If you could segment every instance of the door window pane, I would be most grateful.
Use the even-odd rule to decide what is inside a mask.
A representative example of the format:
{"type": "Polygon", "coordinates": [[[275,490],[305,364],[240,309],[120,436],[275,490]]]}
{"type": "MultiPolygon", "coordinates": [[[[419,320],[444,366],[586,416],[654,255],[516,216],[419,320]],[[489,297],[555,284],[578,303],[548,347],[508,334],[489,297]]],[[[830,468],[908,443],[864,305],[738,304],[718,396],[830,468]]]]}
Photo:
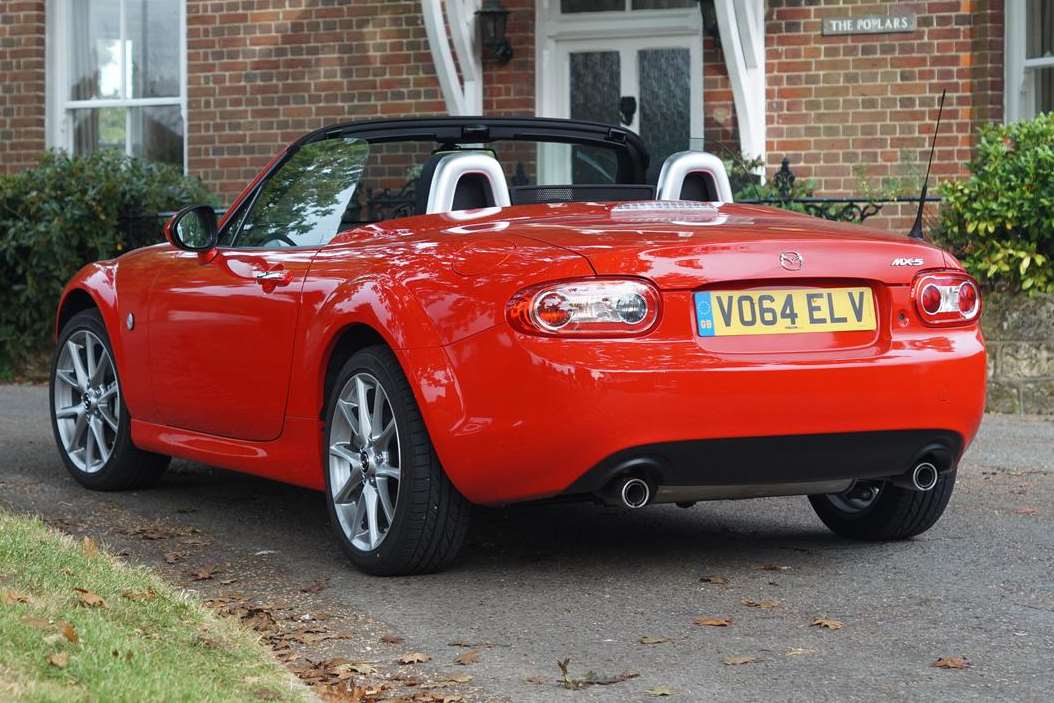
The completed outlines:
{"type": "Polygon", "coordinates": [[[180,50],[178,29],[180,18],[179,3],[171,0],[126,0],[126,46],[128,51],[129,75],[128,98],[178,97],[180,93],[180,50]]]}
{"type": "Polygon", "coordinates": [[[648,182],[655,183],[663,161],[670,155],[689,148],[691,135],[691,105],[690,50],[686,48],[644,50],[639,52],[640,116],[640,134],[650,154],[648,182]]]}
{"type": "Polygon", "coordinates": [[[69,78],[69,98],[76,100],[122,97],[122,77],[120,10],[120,0],[94,0],[69,3],[70,48],[68,74],[69,78]]]}
{"type": "Polygon", "coordinates": [[[358,185],[370,150],[366,141],[353,138],[335,138],[312,143],[303,146],[265,182],[249,212],[242,222],[236,246],[276,248],[292,246],[312,246],[324,244],[340,231],[341,222],[358,185]]]}
{"type": "Polygon", "coordinates": [[[626,0],[561,0],[561,13],[573,13],[607,11],[624,11],[626,8],[626,0]]]}
{"type": "MultiPolygon", "coordinates": [[[[572,119],[592,121],[615,125],[620,124],[619,107],[621,90],[620,53],[615,51],[603,52],[578,52],[570,54],[570,115],[572,119]]],[[[617,161],[611,151],[574,145],[571,150],[572,167],[571,171],[573,183],[599,183],[614,182],[617,174],[617,161]]]]}

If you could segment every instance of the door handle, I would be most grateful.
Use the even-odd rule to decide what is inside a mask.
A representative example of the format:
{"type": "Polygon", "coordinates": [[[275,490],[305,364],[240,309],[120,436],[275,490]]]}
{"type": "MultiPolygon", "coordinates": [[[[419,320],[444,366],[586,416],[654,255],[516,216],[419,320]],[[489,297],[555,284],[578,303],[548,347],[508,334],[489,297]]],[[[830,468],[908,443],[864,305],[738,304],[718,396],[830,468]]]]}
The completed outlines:
{"type": "Polygon", "coordinates": [[[288,270],[278,267],[264,271],[258,271],[254,273],[254,278],[257,284],[261,286],[265,292],[269,293],[274,291],[277,287],[284,286],[290,283],[292,279],[292,275],[288,270]]]}
{"type": "Polygon", "coordinates": [[[274,270],[270,271],[264,271],[256,272],[255,279],[257,282],[278,281],[286,281],[288,278],[287,272],[280,270],[274,270]]]}

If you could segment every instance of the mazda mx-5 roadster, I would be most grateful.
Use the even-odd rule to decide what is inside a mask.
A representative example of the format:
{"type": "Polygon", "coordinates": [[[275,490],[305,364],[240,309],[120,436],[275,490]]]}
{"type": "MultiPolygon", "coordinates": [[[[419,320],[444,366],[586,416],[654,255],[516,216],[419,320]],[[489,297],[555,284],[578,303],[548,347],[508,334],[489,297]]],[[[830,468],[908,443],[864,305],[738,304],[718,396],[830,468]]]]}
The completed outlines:
{"type": "Polygon", "coordinates": [[[756,205],[734,204],[725,166],[711,154],[685,150],[653,165],[638,135],[619,127],[554,119],[433,118],[352,123],[321,129],[283,149],[219,219],[210,206],[187,206],[165,224],[166,242],[88,265],[70,281],[59,303],[50,396],[54,434],[63,462],[79,483],[96,490],[149,486],[178,457],[324,491],[336,538],[351,561],[366,572],[388,575],[434,571],[452,562],[464,540],[472,506],[580,497],[635,510],[653,504],[806,495],[822,522],[840,536],[872,541],[909,538],[933,527],[950,500],[959,460],[983,417],[985,366],[978,287],[951,255],[922,240],[756,205]]]}

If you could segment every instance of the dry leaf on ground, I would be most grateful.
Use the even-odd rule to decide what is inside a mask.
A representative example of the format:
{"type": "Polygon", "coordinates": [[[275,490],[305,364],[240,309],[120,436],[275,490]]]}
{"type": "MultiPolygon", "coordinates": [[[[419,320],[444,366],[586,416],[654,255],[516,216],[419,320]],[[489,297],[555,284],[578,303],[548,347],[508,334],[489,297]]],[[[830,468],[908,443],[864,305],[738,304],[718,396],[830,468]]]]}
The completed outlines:
{"type": "Polygon", "coordinates": [[[219,570],[215,565],[207,565],[189,573],[191,580],[198,581],[211,580],[219,570]]]}
{"type": "Polygon", "coordinates": [[[727,627],[732,624],[732,620],[728,618],[719,618],[707,617],[698,617],[693,621],[695,625],[714,627],[727,627]]]}
{"type": "Polygon", "coordinates": [[[646,693],[652,696],[659,697],[666,697],[674,695],[673,690],[666,686],[657,686],[647,690],[646,693]]]}
{"type": "Polygon", "coordinates": [[[728,578],[721,576],[707,576],[701,578],[700,582],[718,585],[728,585],[728,578]]]}
{"type": "Polygon", "coordinates": [[[65,639],[72,643],[76,644],[79,640],[79,636],[74,626],[67,622],[61,622],[61,632],[65,639]]]}
{"type": "Polygon", "coordinates": [[[328,587],[329,579],[325,578],[314,581],[300,589],[300,593],[318,593],[328,587]]]}
{"type": "Polygon", "coordinates": [[[104,608],[108,607],[106,601],[100,596],[88,590],[80,588],[74,588],[73,590],[77,593],[79,604],[87,607],[100,608],[104,608]]]}
{"type": "Polygon", "coordinates": [[[473,676],[468,674],[455,674],[447,677],[445,679],[446,682],[462,684],[466,684],[471,682],[473,680],[473,676]]]}
{"type": "Polygon", "coordinates": [[[164,561],[169,564],[174,564],[184,559],[186,553],[178,552],[169,552],[164,555],[164,561]]]}
{"type": "Polygon", "coordinates": [[[430,656],[419,652],[412,652],[401,655],[397,660],[398,663],[404,665],[428,662],[432,659],[430,656]]]}
{"type": "Polygon", "coordinates": [[[5,591],[2,596],[2,600],[3,604],[8,606],[18,604],[28,604],[30,600],[29,596],[15,591],[5,591]]]}
{"type": "Polygon", "coordinates": [[[143,591],[126,590],[121,593],[122,597],[128,600],[139,602],[146,601],[153,601],[157,596],[156,592],[151,587],[143,591]]]}
{"type": "Polygon", "coordinates": [[[654,645],[669,642],[668,638],[656,636],[642,636],[639,640],[640,644],[649,645],[654,645]]]}
{"type": "Polygon", "coordinates": [[[816,654],[818,650],[803,648],[796,648],[789,648],[785,654],[787,656],[799,656],[816,654]]]}
{"type": "Polygon", "coordinates": [[[454,663],[461,665],[469,665],[474,663],[478,660],[480,652],[474,649],[473,650],[469,650],[454,658],[454,663]]]}
{"type": "Polygon", "coordinates": [[[738,656],[728,656],[723,659],[723,664],[731,666],[743,665],[758,662],[759,660],[756,656],[744,655],[738,656]]]}
{"type": "Polygon", "coordinates": [[[387,644],[400,644],[404,642],[404,638],[400,636],[392,634],[383,634],[380,638],[380,642],[387,644]]]}
{"type": "Polygon", "coordinates": [[[931,667],[945,669],[965,669],[971,666],[969,659],[963,656],[950,656],[948,657],[941,657],[930,664],[931,667]]]}
{"type": "Polygon", "coordinates": [[[811,624],[811,626],[818,627],[822,629],[835,630],[841,629],[844,626],[842,622],[837,620],[823,617],[814,620],[811,624]]]}
{"type": "Polygon", "coordinates": [[[583,678],[575,678],[570,675],[569,669],[570,657],[563,660],[557,660],[557,664],[561,672],[561,684],[564,688],[575,690],[594,685],[610,685],[620,683],[640,676],[635,672],[625,672],[612,676],[601,676],[589,670],[583,678]]]}
{"type": "Polygon", "coordinates": [[[1038,512],[1037,508],[1024,506],[1023,507],[1019,507],[1013,510],[1014,515],[1015,514],[1027,516],[1035,516],[1038,512]]]}
{"type": "Polygon", "coordinates": [[[65,652],[58,652],[52,654],[47,657],[47,662],[52,666],[62,669],[66,668],[69,662],[69,655],[65,652]]]}
{"type": "Polygon", "coordinates": [[[747,607],[769,609],[778,607],[779,602],[775,600],[768,600],[756,601],[750,598],[741,600],[742,605],[747,607]]]}

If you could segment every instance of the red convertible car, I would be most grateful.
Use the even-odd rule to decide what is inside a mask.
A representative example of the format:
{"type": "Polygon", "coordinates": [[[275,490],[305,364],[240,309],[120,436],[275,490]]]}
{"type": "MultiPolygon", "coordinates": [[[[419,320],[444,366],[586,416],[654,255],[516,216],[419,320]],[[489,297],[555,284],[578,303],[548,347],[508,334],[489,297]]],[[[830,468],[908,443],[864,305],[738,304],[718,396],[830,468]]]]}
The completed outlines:
{"type": "Polygon", "coordinates": [[[582,496],[624,506],[787,495],[807,495],[821,520],[838,535],[866,540],[907,538],[929,529],[943,513],[953,489],[957,464],[979,425],[984,401],[985,359],[977,285],[950,255],[923,241],[754,205],[734,204],[723,164],[704,152],[682,152],[651,166],[640,138],[619,127],[551,119],[440,118],[343,124],[311,133],[280,152],[218,222],[211,207],[186,207],[166,224],[167,242],[88,265],[71,280],[59,304],[51,392],[54,435],[67,469],[86,487],[109,490],[149,485],[175,456],[325,491],[337,539],[356,566],[377,575],[435,571],[453,560],[465,537],[471,506],[582,496]]]}

